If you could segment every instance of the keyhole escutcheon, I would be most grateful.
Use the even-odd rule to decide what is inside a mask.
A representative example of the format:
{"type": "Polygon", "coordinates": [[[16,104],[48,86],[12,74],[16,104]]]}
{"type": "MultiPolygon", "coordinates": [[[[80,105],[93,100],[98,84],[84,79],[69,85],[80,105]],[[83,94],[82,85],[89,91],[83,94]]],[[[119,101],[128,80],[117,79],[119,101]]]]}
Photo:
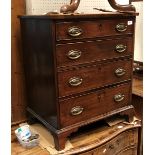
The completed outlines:
{"type": "Polygon", "coordinates": [[[103,30],[103,26],[100,22],[99,26],[99,30],[102,31],[103,30]]]}

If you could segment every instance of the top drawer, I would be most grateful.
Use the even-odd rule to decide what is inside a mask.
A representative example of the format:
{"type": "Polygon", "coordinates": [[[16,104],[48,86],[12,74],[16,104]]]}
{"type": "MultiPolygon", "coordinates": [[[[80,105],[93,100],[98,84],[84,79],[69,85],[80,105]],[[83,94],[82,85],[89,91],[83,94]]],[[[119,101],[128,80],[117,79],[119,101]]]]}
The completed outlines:
{"type": "Polygon", "coordinates": [[[113,19],[109,20],[104,20],[90,21],[72,22],[60,22],[56,24],[56,39],[57,41],[64,40],[78,39],[89,38],[103,37],[106,36],[117,35],[132,34],[134,30],[134,20],[132,19],[113,19]]]}

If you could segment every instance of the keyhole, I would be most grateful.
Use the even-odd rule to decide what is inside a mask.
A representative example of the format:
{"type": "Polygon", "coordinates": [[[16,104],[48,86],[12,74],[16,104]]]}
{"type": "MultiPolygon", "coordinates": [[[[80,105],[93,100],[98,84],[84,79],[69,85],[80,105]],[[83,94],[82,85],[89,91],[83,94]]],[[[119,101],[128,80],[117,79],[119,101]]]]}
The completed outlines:
{"type": "Polygon", "coordinates": [[[100,22],[99,27],[100,32],[102,29],[102,24],[100,22]]]}

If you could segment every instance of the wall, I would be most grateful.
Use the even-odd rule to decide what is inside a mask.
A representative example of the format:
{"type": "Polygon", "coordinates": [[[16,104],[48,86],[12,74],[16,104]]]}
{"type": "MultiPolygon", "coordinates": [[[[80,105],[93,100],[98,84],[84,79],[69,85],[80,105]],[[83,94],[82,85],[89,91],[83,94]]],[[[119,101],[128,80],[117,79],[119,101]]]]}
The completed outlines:
{"type": "Polygon", "coordinates": [[[134,60],[143,62],[143,1],[138,1],[140,2],[133,2],[132,4],[136,7],[136,11],[139,12],[139,16],[137,16],[136,24],[136,28],[135,32],[136,30],[135,37],[135,47],[134,56],[134,60]]]}

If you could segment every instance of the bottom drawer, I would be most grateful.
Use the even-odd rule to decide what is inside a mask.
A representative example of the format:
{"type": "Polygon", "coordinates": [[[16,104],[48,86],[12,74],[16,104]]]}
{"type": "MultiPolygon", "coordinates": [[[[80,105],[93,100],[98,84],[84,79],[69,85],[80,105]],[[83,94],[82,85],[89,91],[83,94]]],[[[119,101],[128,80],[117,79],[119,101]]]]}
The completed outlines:
{"type": "Polygon", "coordinates": [[[99,115],[104,114],[108,112],[112,111],[116,109],[121,108],[129,104],[130,103],[131,93],[131,82],[120,85],[118,85],[114,87],[103,89],[87,94],[76,97],[66,99],[62,100],[59,100],[60,108],[60,126],[63,127],[84,121],[99,115]]]}
{"type": "Polygon", "coordinates": [[[137,151],[138,137],[138,130],[137,128],[135,129],[131,129],[120,134],[105,144],[97,148],[85,153],[79,154],[82,155],[137,155],[137,151]]]}

